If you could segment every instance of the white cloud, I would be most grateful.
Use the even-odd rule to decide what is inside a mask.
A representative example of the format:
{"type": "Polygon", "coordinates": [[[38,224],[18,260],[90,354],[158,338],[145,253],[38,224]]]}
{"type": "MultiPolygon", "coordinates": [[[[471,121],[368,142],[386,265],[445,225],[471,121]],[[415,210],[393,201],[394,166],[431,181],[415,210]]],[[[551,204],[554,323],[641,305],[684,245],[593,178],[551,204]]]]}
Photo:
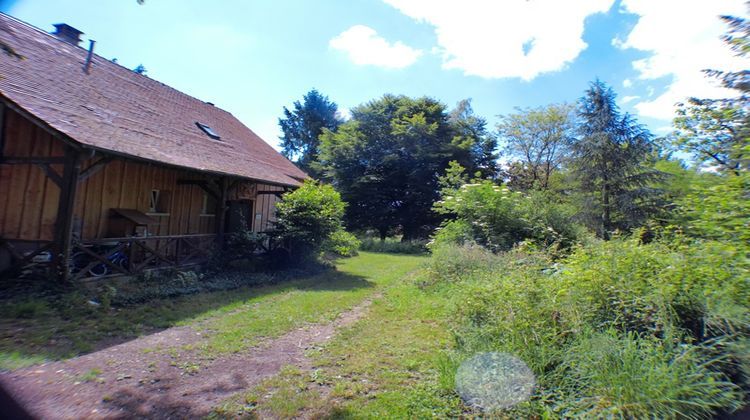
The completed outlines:
{"type": "Polygon", "coordinates": [[[624,88],[628,88],[632,87],[633,83],[631,80],[626,78],[626,79],[623,80],[622,84],[624,88]]]}
{"type": "Polygon", "coordinates": [[[622,104],[626,104],[640,98],[640,96],[623,96],[620,101],[622,104]]]}
{"type": "Polygon", "coordinates": [[[443,58],[443,67],[447,69],[461,69],[465,74],[489,78],[519,78],[530,81],[542,73],[562,70],[578,56],[588,45],[582,39],[585,18],[596,13],[608,11],[615,0],[579,0],[571,1],[549,0],[505,0],[499,1],[477,0],[383,0],[408,16],[434,26],[440,53],[443,58]]]}
{"type": "Polygon", "coordinates": [[[352,117],[351,110],[348,108],[343,107],[339,107],[336,112],[336,116],[345,121],[349,121],[352,117]]]}
{"type": "Polygon", "coordinates": [[[732,93],[720,87],[716,82],[705,77],[702,70],[707,69],[737,70],[747,67],[747,61],[736,57],[720,39],[728,27],[718,19],[718,15],[745,15],[744,0],[701,1],[697,0],[622,0],[623,11],[639,15],[638,22],[622,43],[620,48],[633,48],[651,53],[649,57],[634,61],[633,66],[641,80],[650,80],[671,76],[671,81],[665,91],[652,99],[638,103],[635,107],[640,115],[659,119],[670,120],[674,117],[674,104],[683,101],[688,97],[726,97],[732,93]]]}
{"type": "Polygon", "coordinates": [[[375,30],[363,25],[354,25],[328,42],[330,47],[347,53],[352,62],[358,65],[371,65],[388,68],[404,68],[412,65],[423,52],[408,46],[399,41],[391,43],[379,36],[375,30]]]}

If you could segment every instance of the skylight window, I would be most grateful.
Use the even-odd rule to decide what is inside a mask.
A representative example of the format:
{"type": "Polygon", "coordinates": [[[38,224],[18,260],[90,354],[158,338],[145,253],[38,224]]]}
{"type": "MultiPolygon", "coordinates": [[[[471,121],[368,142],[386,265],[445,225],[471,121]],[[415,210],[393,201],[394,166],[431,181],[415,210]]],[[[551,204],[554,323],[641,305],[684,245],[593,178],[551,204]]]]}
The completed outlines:
{"type": "Polygon", "coordinates": [[[221,138],[212,128],[206,125],[196,121],[196,125],[206,134],[211,138],[216,140],[220,140],[221,138]]]}

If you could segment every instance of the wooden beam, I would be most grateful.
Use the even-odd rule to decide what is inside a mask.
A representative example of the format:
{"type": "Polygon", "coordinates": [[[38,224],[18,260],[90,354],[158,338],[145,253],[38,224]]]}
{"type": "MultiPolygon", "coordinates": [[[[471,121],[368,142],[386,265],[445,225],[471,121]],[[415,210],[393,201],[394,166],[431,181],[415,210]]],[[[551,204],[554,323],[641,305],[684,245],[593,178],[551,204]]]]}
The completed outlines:
{"type": "Polygon", "coordinates": [[[50,164],[39,163],[37,164],[48,177],[60,188],[62,188],[63,182],[63,178],[52,168],[50,164]]]}
{"type": "Polygon", "coordinates": [[[64,156],[60,156],[58,157],[4,157],[0,160],[0,164],[65,164],[68,159],[64,156]]]}
{"type": "Polygon", "coordinates": [[[83,181],[97,173],[105,167],[109,163],[115,159],[111,156],[107,156],[101,158],[89,166],[79,174],[78,179],[79,182],[83,181]]]}
{"type": "Polygon", "coordinates": [[[282,198],[283,194],[287,191],[259,191],[255,194],[258,195],[274,195],[278,197],[278,198],[282,198]]]}
{"type": "Polygon", "coordinates": [[[229,181],[227,177],[222,177],[219,182],[220,188],[220,193],[219,198],[217,201],[217,207],[215,221],[216,224],[217,244],[221,250],[224,245],[225,223],[227,206],[226,206],[229,181]]]}
{"type": "Polygon", "coordinates": [[[4,240],[0,240],[0,248],[5,247],[17,261],[9,267],[0,272],[0,279],[4,279],[12,275],[32,261],[33,258],[42,253],[50,250],[55,245],[51,242],[44,243],[44,241],[41,241],[38,248],[34,251],[28,254],[24,255],[17,251],[10,241],[4,240]]]}
{"type": "Polygon", "coordinates": [[[182,179],[177,181],[177,185],[194,185],[200,187],[204,191],[210,195],[216,200],[220,200],[220,192],[218,191],[221,187],[217,189],[213,189],[206,181],[202,180],[186,180],[182,179]]]}
{"type": "Polygon", "coordinates": [[[229,184],[228,189],[230,191],[236,188],[242,181],[241,179],[235,179],[229,184]]]}
{"type": "Polygon", "coordinates": [[[55,226],[55,243],[56,247],[55,258],[55,265],[58,271],[59,279],[66,283],[69,279],[69,262],[71,250],[72,231],[74,207],[78,183],[78,179],[81,169],[80,156],[79,152],[70,147],[66,147],[65,155],[66,159],[64,165],[58,209],[55,226]]]}

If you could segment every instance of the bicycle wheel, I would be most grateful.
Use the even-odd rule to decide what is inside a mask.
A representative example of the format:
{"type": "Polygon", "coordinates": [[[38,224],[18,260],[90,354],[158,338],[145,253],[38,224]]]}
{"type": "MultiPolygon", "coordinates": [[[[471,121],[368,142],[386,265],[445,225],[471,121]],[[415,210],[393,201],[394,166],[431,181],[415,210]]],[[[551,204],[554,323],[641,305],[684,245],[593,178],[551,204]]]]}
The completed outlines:
{"type": "Polygon", "coordinates": [[[103,276],[109,273],[109,269],[105,264],[101,263],[97,264],[89,270],[89,274],[90,274],[95,277],[98,277],[103,276]]]}
{"type": "Polygon", "coordinates": [[[79,272],[87,266],[90,261],[90,257],[86,253],[79,251],[70,256],[69,265],[70,272],[74,274],[79,272]]]}

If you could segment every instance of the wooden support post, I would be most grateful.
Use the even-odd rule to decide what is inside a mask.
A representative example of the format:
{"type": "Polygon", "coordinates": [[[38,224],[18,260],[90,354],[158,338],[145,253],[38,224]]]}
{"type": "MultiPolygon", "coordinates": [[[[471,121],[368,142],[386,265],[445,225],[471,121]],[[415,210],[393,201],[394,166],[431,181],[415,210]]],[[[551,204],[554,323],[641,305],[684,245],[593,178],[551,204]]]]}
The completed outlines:
{"type": "Polygon", "coordinates": [[[6,133],[5,134],[6,120],[6,107],[4,103],[0,102],[0,159],[4,154],[4,149],[6,133]]]}
{"type": "Polygon", "coordinates": [[[81,165],[79,153],[70,147],[66,147],[64,168],[62,178],[61,189],[55,226],[55,266],[60,280],[66,283],[69,279],[68,263],[71,253],[72,232],[75,200],[81,165]]]}
{"type": "Polygon", "coordinates": [[[60,188],[62,188],[63,180],[61,176],[52,168],[50,164],[37,164],[47,176],[52,181],[60,188]]]}
{"type": "Polygon", "coordinates": [[[85,169],[81,171],[79,177],[79,181],[83,181],[92,176],[103,169],[106,165],[114,160],[114,157],[110,156],[106,156],[108,157],[103,157],[98,160],[85,169]]]}
{"type": "Polygon", "coordinates": [[[223,249],[224,245],[224,241],[226,213],[227,209],[226,205],[228,193],[228,187],[229,183],[227,177],[222,177],[220,181],[219,196],[217,203],[216,215],[215,219],[216,225],[217,243],[220,249],[223,249]]]}

